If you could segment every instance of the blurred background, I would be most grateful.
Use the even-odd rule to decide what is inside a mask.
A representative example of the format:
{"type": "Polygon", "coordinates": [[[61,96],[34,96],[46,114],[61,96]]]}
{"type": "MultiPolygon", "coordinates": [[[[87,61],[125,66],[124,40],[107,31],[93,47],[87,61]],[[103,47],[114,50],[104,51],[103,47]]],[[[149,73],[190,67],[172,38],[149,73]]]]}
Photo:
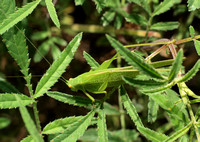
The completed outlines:
{"type": "MultiPolygon", "coordinates": [[[[125,45],[147,42],[152,42],[164,38],[178,40],[189,37],[189,26],[193,25],[197,36],[199,33],[200,11],[196,10],[191,12],[188,11],[186,0],[180,0],[169,10],[153,18],[152,23],[165,22],[169,21],[178,22],[177,26],[170,29],[150,29],[143,23],[129,19],[123,15],[123,11],[134,16],[141,15],[146,18],[147,23],[149,17],[146,11],[136,4],[130,1],[122,3],[118,0],[110,0],[110,6],[109,4],[100,11],[97,11],[95,2],[91,0],[85,0],[82,5],[75,5],[74,0],[53,0],[61,25],[60,29],[56,28],[50,18],[47,10],[44,1],[35,9],[35,11],[19,24],[26,29],[25,34],[29,50],[29,54],[31,61],[30,71],[33,76],[32,80],[33,88],[35,88],[40,78],[46,71],[52,63],[75,35],[80,32],[83,32],[83,38],[76,54],[63,76],[66,79],[73,78],[91,69],[83,57],[83,50],[88,53],[99,63],[111,58],[116,52],[107,41],[104,34],[109,34],[113,36],[118,40],[125,45]],[[114,1],[115,5],[111,4],[114,1]],[[149,30],[148,34],[145,33],[149,30]]],[[[68,116],[75,116],[84,115],[89,111],[83,108],[71,106],[57,101],[45,95],[38,99],[38,109],[42,127],[43,127],[51,121],[68,116]]],[[[9,54],[3,42],[0,42],[0,77],[10,83],[23,93],[28,94],[28,90],[25,86],[25,82],[16,63],[9,54]]],[[[26,129],[17,108],[11,110],[0,110],[0,116],[5,117],[9,119],[7,128],[0,129],[0,142],[19,141],[27,135],[26,129]]],[[[141,116],[144,123],[147,122],[147,106],[148,98],[129,86],[125,87],[129,89],[128,94],[137,108],[138,112],[141,116]]],[[[186,72],[194,65],[198,58],[193,42],[189,42],[184,44],[179,45],[177,49],[184,48],[184,54],[186,58],[183,63],[186,72]]],[[[59,80],[50,90],[76,95],[84,96],[83,92],[72,92],[62,80],[59,80]]],[[[107,125],[109,130],[121,129],[119,115],[115,114],[107,115],[107,125]]],[[[199,94],[199,73],[198,75],[186,84],[196,93],[199,94]]],[[[149,126],[154,129],[167,121],[163,112],[160,108],[158,115],[158,120],[149,126]]],[[[115,92],[108,101],[114,107],[111,109],[118,111],[118,97],[115,92]]],[[[151,53],[160,46],[152,48],[132,48],[131,50],[135,49],[143,55],[151,53]]],[[[172,58],[170,54],[163,52],[153,59],[153,61],[169,59],[172,58]]],[[[134,129],[135,126],[128,116],[126,118],[126,125],[127,129],[134,129]]],[[[20,7],[31,1],[27,0],[16,0],[17,7],[20,7]]],[[[161,1],[157,0],[151,0],[151,9],[154,9],[161,1]]],[[[127,66],[126,62],[122,60],[121,66],[127,66]]],[[[102,98],[102,95],[92,95],[96,98],[102,98]]],[[[114,60],[113,67],[118,66],[114,60]]],[[[177,91],[176,87],[172,88],[177,91]]]]}

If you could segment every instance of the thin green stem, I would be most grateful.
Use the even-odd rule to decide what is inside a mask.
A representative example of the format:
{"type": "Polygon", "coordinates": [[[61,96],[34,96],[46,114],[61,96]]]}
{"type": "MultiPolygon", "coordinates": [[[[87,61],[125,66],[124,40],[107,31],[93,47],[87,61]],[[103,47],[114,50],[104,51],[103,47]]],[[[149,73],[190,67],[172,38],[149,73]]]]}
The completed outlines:
{"type": "Polygon", "coordinates": [[[187,87],[185,83],[178,83],[177,86],[178,84],[179,91],[182,99],[184,103],[184,105],[185,103],[187,107],[192,121],[193,123],[193,124],[197,138],[198,141],[200,141],[200,136],[199,131],[196,125],[197,122],[196,121],[192,108],[190,104],[190,101],[185,91],[184,92],[185,87],[187,87]]]}
{"type": "Polygon", "coordinates": [[[41,129],[39,117],[39,113],[37,107],[37,103],[33,103],[33,110],[36,123],[36,126],[39,132],[41,132],[41,129]]]}
{"type": "MultiPolygon", "coordinates": [[[[126,136],[125,132],[126,128],[125,117],[125,113],[123,108],[121,95],[120,88],[119,86],[118,88],[118,98],[119,104],[120,118],[121,127],[123,132],[125,142],[126,140],[126,136]]],[[[117,67],[121,67],[121,57],[118,53],[117,62],[117,67]]]]}
{"type": "Polygon", "coordinates": [[[150,30],[153,18],[153,16],[150,16],[146,30],[145,41],[145,43],[148,39],[148,34],[150,30]]]}

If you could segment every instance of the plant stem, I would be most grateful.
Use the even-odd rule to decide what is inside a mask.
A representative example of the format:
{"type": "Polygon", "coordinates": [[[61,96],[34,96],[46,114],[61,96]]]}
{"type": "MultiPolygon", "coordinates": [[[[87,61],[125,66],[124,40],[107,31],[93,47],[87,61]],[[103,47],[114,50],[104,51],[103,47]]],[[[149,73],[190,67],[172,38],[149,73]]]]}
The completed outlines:
{"type": "MultiPolygon", "coordinates": [[[[121,96],[120,87],[118,87],[118,98],[119,104],[120,118],[121,127],[123,132],[125,142],[126,140],[126,136],[125,131],[126,127],[125,118],[125,113],[123,107],[122,102],[121,98],[122,100],[121,96]]],[[[117,67],[121,67],[121,57],[118,53],[117,60],[117,67]]]]}
{"type": "Polygon", "coordinates": [[[187,95],[184,90],[185,86],[186,87],[188,88],[185,83],[178,83],[177,86],[178,84],[179,91],[182,99],[184,103],[185,104],[186,104],[190,115],[191,119],[192,120],[195,131],[197,138],[198,141],[200,142],[200,135],[197,127],[196,124],[197,123],[193,112],[192,109],[192,107],[191,107],[189,99],[187,95]]]}
{"type": "Polygon", "coordinates": [[[153,16],[150,16],[146,30],[145,41],[145,43],[148,39],[148,36],[151,26],[153,18],[153,16]]]}
{"type": "Polygon", "coordinates": [[[41,128],[40,124],[39,115],[38,116],[39,113],[37,109],[37,103],[35,103],[37,102],[33,103],[33,110],[36,124],[36,126],[39,132],[41,132],[41,128]]]}

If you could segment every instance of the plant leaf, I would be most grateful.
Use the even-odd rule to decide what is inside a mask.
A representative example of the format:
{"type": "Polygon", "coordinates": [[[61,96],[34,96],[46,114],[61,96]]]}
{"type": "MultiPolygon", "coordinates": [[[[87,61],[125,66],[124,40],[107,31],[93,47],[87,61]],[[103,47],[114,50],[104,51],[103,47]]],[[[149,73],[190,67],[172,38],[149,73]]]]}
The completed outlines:
{"type": "Polygon", "coordinates": [[[182,61],[183,55],[183,50],[182,49],[180,50],[179,51],[173,64],[172,63],[172,68],[169,75],[168,80],[170,82],[176,78],[181,68],[182,61]]]}
{"type": "Polygon", "coordinates": [[[182,82],[186,82],[192,78],[193,78],[194,75],[199,71],[200,65],[200,58],[193,67],[193,68],[188,71],[185,75],[178,80],[178,83],[182,82]]]}
{"type": "Polygon", "coordinates": [[[22,20],[26,17],[31,13],[32,13],[32,12],[40,2],[42,0],[38,0],[31,2],[27,4],[21,8],[18,9],[15,13],[11,14],[4,20],[0,26],[0,34],[2,34],[8,30],[13,26],[18,23],[18,22],[22,20]]]}
{"type": "Polygon", "coordinates": [[[200,57],[200,41],[195,39],[193,40],[194,42],[195,48],[197,52],[197,53],[200,57]]]}
{"type": "Polygon", "coordinates": [[[128,77],[123,77],[123,79],[126,83],[135,87],[145,87],[143,86],[148,87],[158,87],[162,85],[165,85],[166,83],[166,81],[160,81],[149,79],[151,80],[141,80],[128,77]]]}
{"type": "Polygon", "coordinates": [[[98,11],[99,14],[105,6],[106,0],[92,0],[95,2],[97,11],[98,11]]]}
{"type": "Polygon", "coordinates": [[[4,19],[6,19],[8,15],[14,12],[15,8],[15,0],[1,0],[0,9],[0,23],[2,23],[4,19]]]}
{"type": "Polygon", "coordinates": [[[28,136],[24,138],[19,142],[35,142],[34,139],[30,136],[28,136]]]}
{"type": "Polygon", "coordinates": [[[164,31],[177,29],[179,25],[179,22],[159,22],[157,23],[152,25],[150,29],[153,30],[155,30],[164,31]]]}
{"type": "Polygon", "coordinates": [[[189,8],[189,11],[193,11],[200,8],[200,1],[198,0],[188,0],[187,3],[188,3],[187,7],[189,8]]]}
{"type": "Polygon", "coordinates": [[[124,106],[127,111],[127,112],[131,118],[133,122],[134,122],[137,127],[139,126],[143,126],[142,122],[139,116],[135,107],[129,98],[124,88],[125,87],[121,87],[120,89],[122,100],[122,102],[124,106]]]}
{"type": "Polygon", "coordinates": [[[16,98],[17,102],[19,105],[19,107],[20,113],[22,117],[26,127],[28,131],[34,140],[34,141],[39,142],[43,142],[43,139],[41,135],[38,131],[35,124],[34,123],[31,117],[32,116],[30,116],[28,111],[24,105],[24,102],[22,102],[21,97],[18,95],[13,96],[16,98]]]}
{"type": "Polygon", "coordinates": [[[89,65],[90,65],[91,68],[95,70],[100,66],[98,62],[96,62],[94,58],[90,56],[87,52],[83,51],[85,52],[83,53],[84,57],[89,65]]]}
{"type": "Polygon", "coordinates": [[[0,117],[0,129],[6,128],[9,124],[10,126],[11,120],[5,117],[0,117]]]}
{"type": "Polygon", "coordinates": [[[6,81],[1,78],[0,79],[0,88],[3,92],[8,93],[20,93],[13,85],[6,81]]]}
{"type": "Polygon", "coordinates": [[[98,129],[98,141],[101,142],[108,142],[107,125],[106,127],[106,118],[103,106],[102,106],[98,112],[98,119],[97,123],[98,129]]]}
{"type": "Polygon", "coordinates": [[[129,14],[131,15],[127,15],[129,16],[125,18],[127,22],[130,22],[134,24],[143,25],[147,25],[147,21],[148,22],[144,16],[133,13],[129,14]]]}
{"type": "Polygon", "coordinates": [[[60,58],[53,62],[53,63],[47,71],[40,80],[36,88],[36,89],[35,93],[34,98],[37,98],[41,96],[48,91],[49,88],[55,83],[65,70],[67,66],[68,66],[72,59],[77,49],[80,44],[80,43],[82,36],[82,32],[75,37],[74,38],[63,51],[60,56],[60,58]]]}
{"type": "Polygon", "coordinates": [[[0,94],[0,109],[8,109],[15,108],[20,106],[19,102],[17,101],[15,96],[18,96],[21,100],[21,102],[24,106],[27,105],[31,104],[35,101],[30,98],[24,95],[20,94],[16,94],[12,93],[13,94],[9,93],[3,93],[5,94],[0,94]]]}
{"type": "Polygon", "coordinates": [[[153,121],[154,123],[157,118],[157,114],[159,107],[159,106],[153,99],[149,98],[148,107],[148,122],[151,122],[152,123],[153,121]]]}
{"type": "Polygon", "coordinates": [[[44,128],[42,132],[42,134],[53,134],[60,133],[64,132],[65,129],[69,127],[69,126],[77,121],[78,121],[84,117],[82,116],[76,116],[78,117],[73,116],[71,117],[69,117],[58,119],[54,121],[47,124],[44,128]]]}
{"type": "Polygon", "coordinates": [[[159,15],[167,11],[173,6],[177,3],[180,3],[182,1],[178,0],[165,0],[159,4],[160,5],[156,7],[153,13],[153,16],[159,15]]]}
{"type": "Polygon", "coordinates": [[[189,29],[190,35],[193,39],[195,35],[195,31],[192,25],[190,25],[189,29]]]}
{"type": "Polygon", "coordinates": [[[84,5],[83,4],[85,0],[75,0],[75,4],[76,6],[80,5],[84,5]]]}
{"type": "Polygon", "coordinates": [[[57,14],[56,13],[56,9],[55,11],[54,4],[53,5],[52,0],[45,0],[46,5],[50,16],[55,25],[59,28],[60,28],[60,25],[57,14]]]}
{"type": "MultiPolygon", "coordinates": [[[[94,105],[91,101],[90,99],[78,96],[71,95],[59,92],[53,91],[49,91],[48,90],[47,95],[59,101],[70,104],[71,105],[83,107],[89,108],[93,108],[93,104],[94,105]]],[[[98,103],[98,101],[95,101],[95,103],[98,103]]]]}
{"type": "Polygon", "coordinates": [[[182,136],[187,133],[192,126],[193,124],[193,122],[190,122],[188,125],[176,132],[172,135],[163,141],[164,142],[174,142],[174,141],[182,136]]]}
{"type": "Polygon", "coordinates": [[[102,23],[102,25],[105,26],[109,25],[110,22],[113,21],[113,20],[115,16],[115,12],[111,11],[106,11],[103,15],[102,19],[101,17],[102,23]]]}
{"type": "Polygon", "coordinates": [[[85,131],[90,124],[93,117],[95,113],[95,109],[94,109],[81,119],[80,120],[76,122],[71,125],[66,129],[64,130],[63,134],[61,134],[56,137],[51,141],[53,142],[60,142],[61,140],[67,142],[76,142],[79,137],[82,136],[85,131]]]}
{"type": "Polygon", "coordinates": [[[129,64],[148,75],[155,78],[162,79],[163,79],[162,75],[158,72],[151,66],[143,61],[139,55],[133,52],[133,53],[129,50],[128,49],[123,47],[123,45],[119,42],[115,40],[115,39],[108,35],[106,35],[106,36],[110,43],[124,58],[129,64]]]}
{"type": "Polygon", "coordinates": [[[138,131],[144,135],[147,139],[153,142],[162,142],[169,137],[161,133],[159,133],[150,129],[143,127],[139,126],[138,129],[138,131]]]}

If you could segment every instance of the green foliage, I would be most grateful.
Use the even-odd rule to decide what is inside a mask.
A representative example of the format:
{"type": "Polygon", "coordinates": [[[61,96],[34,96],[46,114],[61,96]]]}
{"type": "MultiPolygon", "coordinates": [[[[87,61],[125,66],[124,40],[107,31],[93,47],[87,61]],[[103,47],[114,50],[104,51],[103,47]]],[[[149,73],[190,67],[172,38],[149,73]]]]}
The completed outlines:
{"type": "MultiPolygon", "coordinates": [[[[199,70],[200,64],[200,60],[185,74],[182,65],[184,55],[186,48],[180,49],[176,55],[179,45],[193,40],[198,55],[200,55],[200,45],[198,32],[190,25],[194,23],[194,17],[199,17],[199,11],[193,11],[200,8],[200,2],[196,0],[188,0],[187,6],[179,0],[142,0],[94,0],[90,2],[83,0],[74,0],[75,5],[68,1],[37,0],[27,3],[23,1],[22,8],[16,8],[22,3],[12,0],[1,0],[0,5],[0,32],[4,44],[0,43],[1,47],[6,46],[10,54],[14,59],[24,77],[28,89],[21,87],[25,93],[21,93],[20,87],[12,85],[4,79],[0,78],[0,89],[6,93],[0,93],[0,109],[13,109],[18,107],[22,118],[29,135],[24,138],[21,142],[40,142],[44,141],[44,135],[48,136],[48,141],[56,142],[65,141],[75,142],[76,141],[125,142],[142,141],[146,138],[148,140],[157,142],[164,141],[187,141],[191,142],[195,140],[200,141],[199,126],[199,108],[192,103],[200,103],[200,97],[193,92],[185,83],[194,77],[199,70]],[[84,51],[86,45],[94,45],[95,41],[88,40],[81,45],[82,49],[77,50],[81,42],[82,38],[82,33],[76,34],[77,31],[84,31],[92,33],[111,33],[114,38],[107,34],[100,42],[101,51],[109,43],[118,53],[110,52],[108,55],[105,50],[103,59],[105,60],[101,65],[89,54],[84,51]],[[72,106],[67,107],[66,114],[63,118],[56,119],[51,122],[42,122],[46,124],[45,128],[41,128],[37,104],[40,101],[39,107],[45,107],[46,102],[38,98],[47,93],[46,100],[54,102],[47,105],[50,109],[57,102],[72,106]],[[39,62],[49,53],[51,53],[54,61],[49,68],[39,81],[37,85],[33,84],[34,92],[31,86],[34,81],[31,75],[32,71],[30,63],[32,57],[35,62],[39,62]],[[70,16],[76,15],[76,11],[73,11],[76,4],[82,6],[83,13],[87,16],[83,18],[89,25],[91,23],[96,24],[94,19],[100,21],[103,26],[74,24],[70,16]],[[82,52],[87,63],[92,69],[66,81],[62,75],[68,66],[70,71],[66,73],[67,79],[77,74],[73,70],[78,70],[82,71],[83,67],[76,62],[80,60],[84,61],[81,56],[82,52]],[[52,91],[47,91],[61,78],[74,93],[61,93],[56,86],[52,91]],[[158,55],[155,59],[151,59],[159,53],[163,58],[167,55],[160,51],[165,49],[170,46],[170,50],[173,54],[173,59],[154,62],[161,59],[158,55]],[[28,50],[29,44],[37,49],[35,54],[28,50]],[[161,17],[170,10],[171,15],[166,20],[161,17]],[[170,88],[177,85],[179,90],[179,94],[171,89],[170,88]],[[175,30],[176,28],[178,33],[164,33],[163,31],[175,30]],[[190,15],[186,18],[177,19],[175,18],[180,15],[190,15]],[[139,44],[123,46],[122,43],[126,44],[134,42],[139,44]],[[75,36],[68,45],[64,39],[70,39],[75,36]],[[75,111],[80,109],[82,115],[76,115],[75,111]],[[89,99],[78,95],[83,92],[89,99]],[[50,18],[56,26],[48,24],[50,18]],[[162,39],[165,36],[170,39],[173,35],[174,40],[162,39]],[[164,45],[158,50],[155,45],[164,45]],[[29,40],[29,36],[34,40],[34,44],[29,40]],[[67,46],[63,51],[59,46],[67,46]],[[134,52],[125,47],[133,47],[134,52]],[[113,102],[118,97],[117,105],[113,102]],[[75,63],[71,62],[74,57],[76,59],[75,63]],[[133,37],[123,36],[125,35],[134,35],[133,37]],[[187,7],[191,13],[187,14],[187,7]],[[41,17],[40,21],[34,17],[41,17]],[[131,65],[126,67],[126,62],[131,65]],[[189,32],[185,31],[189,26],[189,32]],[[61,21],[57,18],[62,17],[61,21]],[[155,37],[162,38],[157,40],[155,37]],[[93,3],[93,7],[89,6],[93,3]],[[38,44],[38,48],[34,45],[38,44]],[[25,106],[29,106],[28,110],[25,106]],[[25,19],[30,14],[32,15],[25,19]]],[[[4,129],[15,120],[4,116],[4,110],[0,118],[0,129],[4,129]]],[[[0,66],[6,72],[11,70],[7,65],[11,65],[9,60],[0,61],[0,66]]],[[[60,114],[60,109],[55,108],[51,113],[55,112],[60,114]]],[[[4,49],[1,49],[1,56],[5,59],[4,49]]],[[[83,22],[80,16],[77,21],[83,22]]],[[[89,37],[93,37],[88,34],[83,39],[89,37]]],[[[95,53],[87,47],[90,52],[95,53]]],[[[65,91],[60,84],[63,92],[65,91]]],[[[3,132],[0,137],[4,136],[3,132]]]]}
{"type": "Polygon", "coordinates": [[[48,91],[49,88],[55,83],[65,70],[69,63],[71,62],[72,58],[80,43],[80,41],[82,37],[82,32],[75,37],[74,38],[63,51],[60,56],[51,66],[43,76],[39,82],[36,88],[35,94],[34,97],[37,98],[41,96],[48,91]]]}
{"type": "Polygon", "coordinates": [[[56,15],[56,11],[52,2],[52,0],[45,0],[46,5],[50,16],[55,25],[59,28],[60,28],[60,25],[57,14],[56,15]]]}
{"type": "Polygon", "coordinates": [[[30,98],[26,96],[21,94],[6,93],[2,94],[1,92],[0,97],[0,108],[3,109],[10,109],[15,108],[20,106],[19,102],[16,100],[16,96],[21,99],[21,103],[25,106],[25,105],[29,105],[35,103],[33,102],[35,101],[30,98]]]}
{"type": "Polygon", "coordinates": [[[6,20],[5,18],[0,26],[0,34],[2,34],[6,32],[8,30],[13,26],[22,20],[30,14],[32,13],[32,12],[40,2],[42,0],[38,0],[31,2],[21,8],[20,8],[15,12],[14,13],[9,15],[9,17],[6,17],[6,20]]]}
{"type": "Polygon", "coordinates": [[[0,117],[0,129],[3,129],[10,125],[11,122],[10,119],[9,119],[5,117],[0,117]]]}

